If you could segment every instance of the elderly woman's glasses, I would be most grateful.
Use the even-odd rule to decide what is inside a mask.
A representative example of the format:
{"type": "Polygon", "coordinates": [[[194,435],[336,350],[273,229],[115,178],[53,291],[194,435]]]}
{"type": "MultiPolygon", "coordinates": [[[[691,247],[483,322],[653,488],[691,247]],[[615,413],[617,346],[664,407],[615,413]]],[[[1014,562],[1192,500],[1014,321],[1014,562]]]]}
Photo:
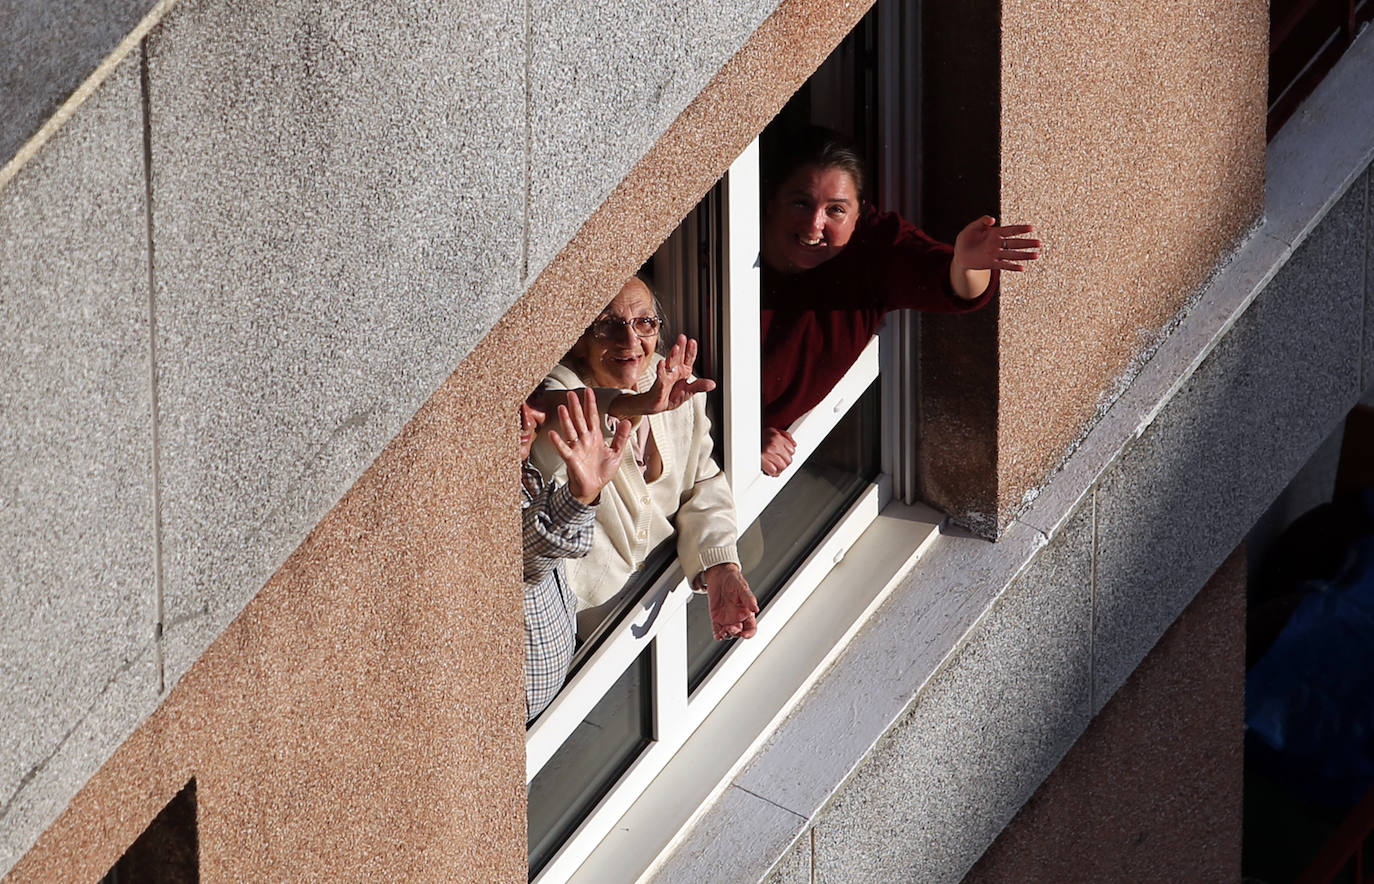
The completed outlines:
{"type": "Polygon", "coordinates": [[[598,319],[588,326],[588,331],[596,338],[605,340],[620,337],[624,329],[628,326],[637,337],[646,338],[652,337],[657,334],[662,323],[661,318],[654,316],[642,316],[631,319],[609,318],[598,319]]]}

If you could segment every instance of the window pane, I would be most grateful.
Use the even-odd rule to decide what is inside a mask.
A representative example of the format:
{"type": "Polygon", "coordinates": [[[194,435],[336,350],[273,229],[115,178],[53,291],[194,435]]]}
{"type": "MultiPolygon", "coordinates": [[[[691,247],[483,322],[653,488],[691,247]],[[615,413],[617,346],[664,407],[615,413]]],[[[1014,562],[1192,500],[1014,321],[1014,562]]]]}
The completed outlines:
{"type": "Polygon", "coordinates": [[[533,878],[652,740],[650,683],[652,677],[650,649],[646,649],[611,688],[530,783],[528,791],[529,876],[533,878]]]}
{"type": "MultiPolygon", "coordinates": [[[[769,602],[811,551],[878,474],[880,468],[879,385],[876,381],[852,408],[740,539],[742,566],[764,616],[769,602]]],[[[693,692],[729,648],[730,643],[714,641],[706,598],[695,595],[687,607],[688,690],[693,692]]]]}
{"type": "Polygon", "coordinates": [[[585,635],[578,635],[578,642],[565,683],[569,681],[633,612],[647,591],[666,574],[674,587],[684,577],[677,561],[676,536],[666,539],[647,556],[645,566],[632,574],[622,589],[603,605],[578,612],[579,631],[586,629],[585,635]]]}

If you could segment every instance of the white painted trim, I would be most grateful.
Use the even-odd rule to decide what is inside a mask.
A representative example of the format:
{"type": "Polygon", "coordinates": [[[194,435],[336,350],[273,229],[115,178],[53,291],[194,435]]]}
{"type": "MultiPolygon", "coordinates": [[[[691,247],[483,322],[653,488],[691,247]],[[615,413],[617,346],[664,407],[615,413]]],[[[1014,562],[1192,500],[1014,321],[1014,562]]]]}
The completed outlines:
{"type": "Polygon", "coordinates": [[[742,493],[736,489],[735,499],[741,531],[752,523],[795,474],[830,432],[879,375],[880,351],[879,338],[875,335],[845,375],[823,400],[789,427],[797,446],[792,464],[778,477],[768,477],[760,472],[758,464],[758,443],[755,447],[754,475],[758,478],[742,493]]]}
{"type": "Polygon", "coordinates": [[[725,422],[724,443],[724,466],[737,502],[760,476],[760,447],[761,419],[758,392],[761,388],[759,303],[760,271],[758,266],[759,246],[759,146],[756,138],[731,166],[726,182],[725,280],[723,298],[723,371],[729,382],[722,384],[725,422]]]}
{"type": "Polygon", "coordinates": [[[856,551],[817,585],[729,691],[703,720],[688,742],[678,750],[640,797],[617,819],[594,851],[568,880],[601,884],[651,880],[658,870],[654,859],[671,854],[671,849],[714,802],[737,773],[766,742],[780,724],[935,539],[941,515],[926,507],[909,507],[893,503],[865,528],[851,547],[856,551]]]}
{"type": "Polygon", "coordinates": [[[654,645],[653,667],[654,740],[667,742],[679,742],[685,738],[690,729],[689,725],[687,685],[688,679],[686,601],[662,616],[668,618],[660,630],[654,645]]]}
{"type": "Polygon", "coordinates": [[[635,613],[617,628],[564,686],[551,704],[528,731],[526,739],[527,769],[526,780],[528,784],[573,731],[588,715],[608,689],[662,631],[675,621],[675,614],[686,605],[692,594],[685,582],[679,579],[675,586],[668,586],[666,574],[646,592],[635,613]]]}

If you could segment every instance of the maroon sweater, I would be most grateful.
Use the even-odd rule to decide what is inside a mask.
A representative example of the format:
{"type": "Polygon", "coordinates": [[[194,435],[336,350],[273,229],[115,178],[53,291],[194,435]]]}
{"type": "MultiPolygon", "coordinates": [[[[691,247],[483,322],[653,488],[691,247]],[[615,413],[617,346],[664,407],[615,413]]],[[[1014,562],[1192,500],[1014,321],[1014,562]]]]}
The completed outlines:
{"type": "Polygon", "coordinates": [[[986,306],[997,289],[998,275],[994,270],[988,290],[977,299],[966,301],[955,295],[948,281],[953,247],[936,241],[896,214],[867,209],[861,217],[848,244],[838,256],[810,270],[788,275],[763,266],[761,286],[761,363],[764,427],[785,428],[825,397],[857,359],[889,311],[908,308],[931,312],[967,312],[986,306]]]}

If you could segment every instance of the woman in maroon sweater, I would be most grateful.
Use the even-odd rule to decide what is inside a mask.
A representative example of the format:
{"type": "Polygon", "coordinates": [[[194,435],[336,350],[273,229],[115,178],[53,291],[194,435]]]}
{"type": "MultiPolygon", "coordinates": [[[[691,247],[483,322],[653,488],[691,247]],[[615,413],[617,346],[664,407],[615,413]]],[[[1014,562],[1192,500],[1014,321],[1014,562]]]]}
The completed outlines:
{"type": "Polygon", "coordinates": [[[1039,240],[1021,237],[1032,232],[1032,225],[995,226],[994,218],[985,215],[965,226],[952,246],[937,242],[899,216],[862,205],[863,167],[858,154],[841,135],[825,128],[812,127],[784,138],[785,154],[770,162],[771,183],[766,183],[762,237],[761,340],[763,415],[762,471],[776,477],[790,464],[796,444],[786,428],[825,397],[858,357],[889,311],[905,308],[937,312],[967,312],[984,306],[996,292],[998,270],[1024,270],[1021,262],[1038,258],[1039,240]]]}

